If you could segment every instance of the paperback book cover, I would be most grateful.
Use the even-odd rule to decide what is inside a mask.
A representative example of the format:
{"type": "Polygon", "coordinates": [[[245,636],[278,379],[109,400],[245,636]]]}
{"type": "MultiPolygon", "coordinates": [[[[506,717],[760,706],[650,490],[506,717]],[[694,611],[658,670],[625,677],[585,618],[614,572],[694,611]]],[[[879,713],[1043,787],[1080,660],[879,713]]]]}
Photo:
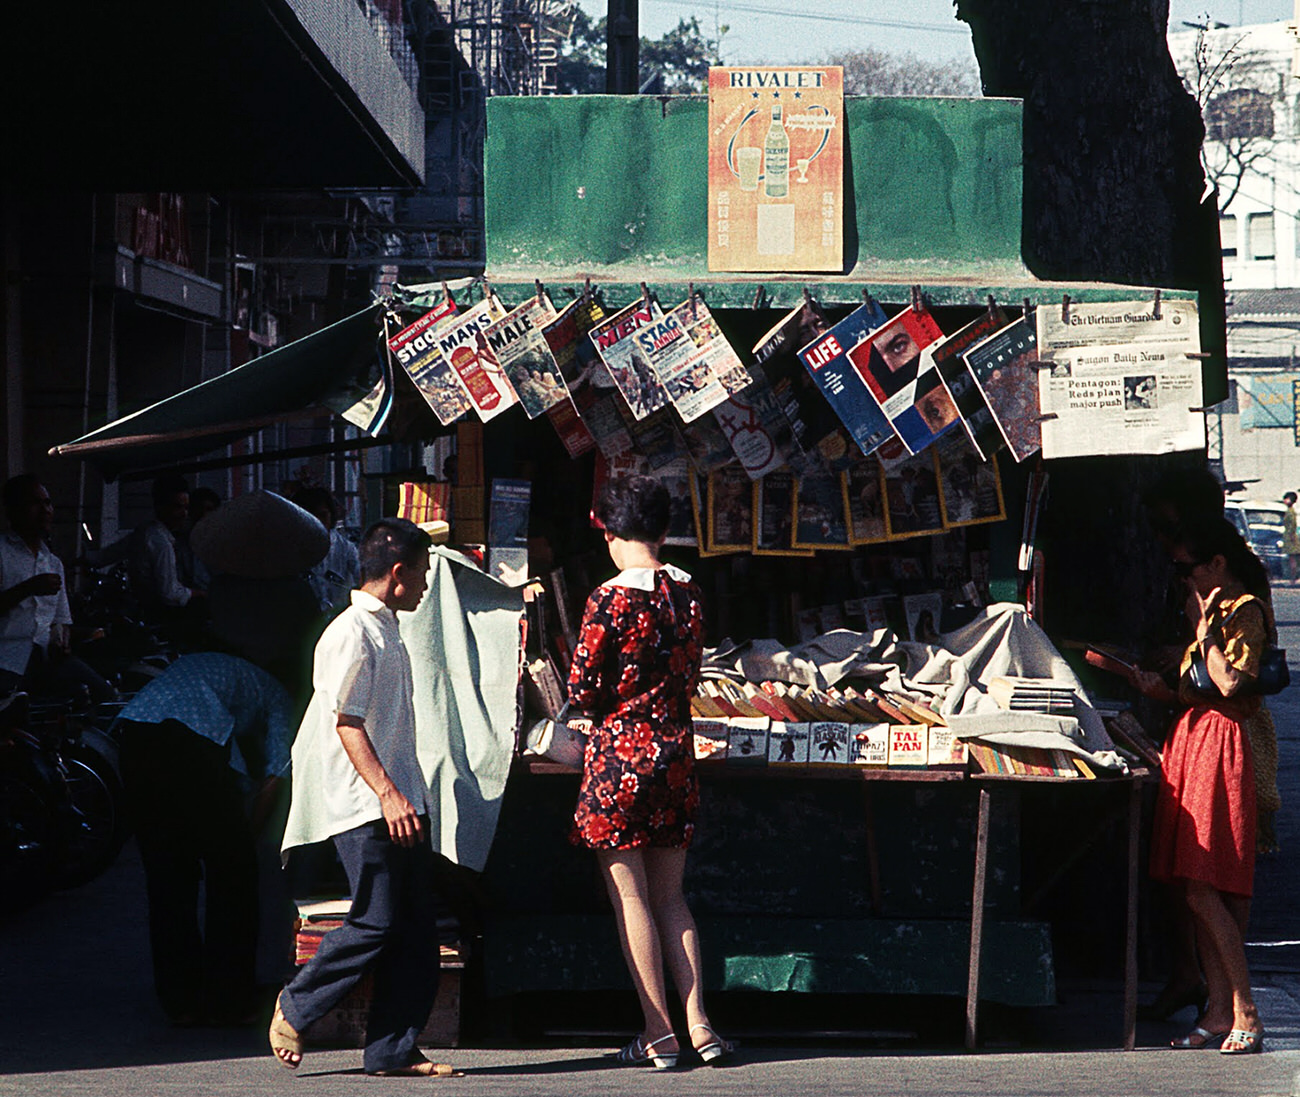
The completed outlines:
{"type": "Polygon", "coordinates": [[[963,356],[965,352],[1007,325],[1007,316],[1002,308],[994,306],[953,334],[930,347],[928,351],[960,415],[965,433],[981,459],[988,460],[996,450],[1003,448],[1005,443],[980,390],[966,366],[963,356]]]}
{"type": "Polygon", "coordinates": [[[727,759],[729,763],[745,763],[761,765],[766,763],[768,750],[768,740],[770,720],[766,717],[731,717],[728,721],[729,735],[727,759]]]}
{"type": "Polygon", "coordinates": [[[853,755],[852,759],[856,764],[880,768],[886,767],[888,763],[889,747],[889,725],[882,723],[877,724],[853,725],[852,730],[854,734],[853,755]]]}
{"type": "Polygon", "coordinates": [[[730,730],[725,720],[695,717],[692,721],[694,753],[697,761],[725,761],[728,755],[730,730]]]}
{"type": "Polygon", "coordinates": [[[894,430],[853,363],[852,354],[864,355],[870,349],[870,335],[885,322],[885,316],[876,302],[870,300],[799,351],[799,358],[861,452],[868,455],[894,435],[894,430]]]}
{"type": "Polygon", "coordinates": [[[1019,462],[1041,449],[1041,434],[1039,396],[1039,364],[1035,326],[1021,317],[967,351],[964,358],[1015,461],[1019,462]]]}
{"type": "Polygon", "coordinates": [[[442,425],[449,425],[470,409],[470,402],[439,348],[437,333],[448,325],[457,312],[456,304],[449,296],[444,302],[401,331],[388,342],[390,348],[442,425]]]}
{"type": "Polygon", "coordinates": [[[591,339],[633,418],[639,421],[670,402],[637,338],[639,331],[653,327],[663,319],[663,313],[657,302],[644,297],[592,326],[591,339]]]}
{"type": "Polygon", "coordinates": [[[897,767],[925,767],[928,763],[929,725],[919,724],[891,725],[889,731],[888,767],[892,768],[897,767]]]}
{"type": "Polygon", "coordinates": [[[931,359],[925,358],[922,352],[942,338],[942,333],[928,309],[908,307],[852,348],[848,354],[852,365],[881,409],[894,431],[912,453],[918,453],[949,429],[955,428],[959,418],[956,407],[944,387],[931,359]]]}
{"type": "Polygon", "coordinates": [[[811,725],[807,723],[789,722],[773,720],[769,728],[768,765],[791,764],[808,764],[810,757],[810,735],[811,725]]]}
{"type": "Polygon", "coordinates": [[[489,348],[500,363],[528,418],[533,420],[568,397],[567,389],[543,332],[544,327],[554,320],[557,314],[550,300],[543,294],[527,301],[488,328],[486,337],[489,348]]]}
{"type": "Polygon", "coordinates": [[[722,428],[713,415],[706,415],[683,427],[681,432],[686,444],[691,462],[700,473],[706,474],[735,460],[736,456],[722,428]]]}
{"type": "Polygon", "coordinates": [[[518,399],[499,362],[487,344],[486,331],[504,315],[504,310],[495,297],[490,296],[472,308],[459,315],[437,334],[439,350],[459,382],[480,420],[487,422],[517,403],[518,399]]]}
{"type": "Polygon", "coordinates": [[[930,725],[928,736],[927,763],[930,768],[966,770],[969,754],[966,744],[957,738],[952,728],[945,725],[930,725]]]}
{"type": "Polygon", "coordinates": [[[819,721],[811,724],[810,762],[821,763],[853,764],[856,750],[856,741],[854,745],[854,751],[850,752],[850,724],[841,722],[819,721]]]}

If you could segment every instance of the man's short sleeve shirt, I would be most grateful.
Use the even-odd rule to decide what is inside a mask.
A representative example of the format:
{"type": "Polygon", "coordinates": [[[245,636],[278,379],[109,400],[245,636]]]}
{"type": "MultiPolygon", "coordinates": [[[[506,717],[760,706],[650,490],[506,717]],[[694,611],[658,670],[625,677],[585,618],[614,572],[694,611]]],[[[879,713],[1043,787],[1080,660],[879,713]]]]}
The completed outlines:
{"type": "MultiPolygon", "coordinates": [[[[71,623],[65,583],[56,594],[30,596],[24,599],[7,614],[0,617],[0,669],[19,675],[24,674],[34,646],[44,649],[49,645],[52,625],[71,623]]],[[[8,532],[0,536],[0,590],[6,590],[38,574],[55,573],[62,579],[65,575],[62,563],[43,541],[35,554],[25,541],[15,533],[8,532]]]]}
{"type": "Polygon", "coordinates": [[[353,591],[350,605],[327,627],[316,646],[313,673],[313,695],[293,746],[293,795],[283,849],[319,841],[383,817],[379,799],[356,771],[336,730],[340,714],[361,718],[378,758],[396,787],[423,815],[429,811],[427,786],[417,758],[411,667],[394,611],[364,591],[353,591]]]}

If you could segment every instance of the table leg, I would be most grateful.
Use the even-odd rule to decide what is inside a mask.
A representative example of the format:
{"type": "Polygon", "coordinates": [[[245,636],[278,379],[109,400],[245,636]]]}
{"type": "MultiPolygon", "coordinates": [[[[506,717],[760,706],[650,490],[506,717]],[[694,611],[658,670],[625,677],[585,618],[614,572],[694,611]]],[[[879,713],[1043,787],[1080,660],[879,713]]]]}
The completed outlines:
{"type": "Polygon", "coordinates": [[[974,1049],[977,1044],[977,1022],[982,940],[984,917],[984,900],[987,869],[990,810],[990,790],[981,787],[979,798],[972,905],[970,950],[966,1014],[965,1045],[967,1049],[974,1049]]]}
{"type": "Polygon", "coordinates": [[[1123,1017],[1124,1050],[1134,1050],[1136,1042],[1135,1032],[1137,1004],[1137,941],[1139,853],[1141,814],[1141,784],[1135,780],[1131,782],[1129,794],[1127,896],[1123,1017]]]}

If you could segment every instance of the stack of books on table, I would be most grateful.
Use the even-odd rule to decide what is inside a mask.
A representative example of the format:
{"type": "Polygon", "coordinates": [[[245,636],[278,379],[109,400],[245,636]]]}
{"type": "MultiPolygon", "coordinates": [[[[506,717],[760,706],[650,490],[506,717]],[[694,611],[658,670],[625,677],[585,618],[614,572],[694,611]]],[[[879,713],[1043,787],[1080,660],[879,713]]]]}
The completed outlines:
{"type": "Polygon", "coordinates": [[[856,765],[882,767],[965,769],[968,761],[967,746],[955,738],[942,716],[922,701],[889,691],[845,686],[822,689],[776,681],[756,683],[719,679],[703,679],[692,702],[696,759],[701,761],[761,765],[856,765]]]}
{"type": "Polygon", "coordinates": [[[1072,778],[1096,779],[1096,774],[1084,759],[1064,749],[986,743],[981,741],[972,741],[967,745],[978,772],[1000,776],[1072,778]]]}
{"type": "Polygon", "coordinates": [[[1075,697],[1073,686],[1051,679],[1001,676],[990,679],[988,691],[1001,708],[1012,711],[1035,712],[1054,715],[1073,716],[1075,697]]]}

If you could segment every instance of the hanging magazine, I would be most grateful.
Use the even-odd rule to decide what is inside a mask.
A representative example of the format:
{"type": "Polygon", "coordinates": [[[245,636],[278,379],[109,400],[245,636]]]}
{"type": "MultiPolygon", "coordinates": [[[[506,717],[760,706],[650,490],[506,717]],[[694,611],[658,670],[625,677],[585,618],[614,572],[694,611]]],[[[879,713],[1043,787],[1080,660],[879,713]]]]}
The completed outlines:
{"type": "Polygon", "coordinates": [[[799,351],[799,358],[845,426],[850,436],[864,455],[871,453],[895,434],[888,420],[854,366],[853,353],[864,356],[870,348],[869,336],[885,322],[885,316],[876,301],[869,301],[799,351]]]}
{"type": "Polygon", "coordinates": [[[880,542],[888,539],[887,511],[885,504],[885,484],[883,470],[875,455],[858,461],[842,474],[842,479],[849,521],[850,541],[854,545],[880,542]]]}
{"type": "Polygon", "coordinates": [[[939,459],[941,495],[946,527],[956,527],[1001,520],[1006,516],[996,456],[992,456],[986,461],[981,460],[967,438],[954,432],[934,447],[939,459]]]}
{"type": "Polygon", "coordinates": [[[801,462],[805,454],[814,449],[823,438],[840,428],[841,422],[800,360],[797,352],[829,329],[829,324],[819,310],[809,302],[804,302],[784,315],[754,346],[755,367],[767,380],[777,404],[789,425],[793,441],[791,449],[792,462],[801,462]]]}
{"type": "Polygon", "coordinates": [[[813,556],[813,550],[797,550],[793,548],[795,482],[793,473],[787,469],[781,469],[767,475],[753,484],[753,532],[752,553],[758,556],[813,556]]]}
{"type": "Polygon", "coordinates": [[[656,301],[642,298],[611,316],[595,324],[591,330],[590,336],[610,376],[634,418],[640,420],[668,403],[668,398],[638,342],[637,333],[663,319],[663,313],[656,301]]]}
{"type": "Polygon", "coordinates": [[[922,358],[922,351],[942,338],[942,333],[932,315],[925,308],[909,307],[849,349],[849,359],[898,436],[911,453],[920,452],[946,430],[955,427],[958,420],[957,411],[931,362],[922,358]]]}
{"type": "Polygon", "coordinates": [[[728,394],[735,394],[750,384],[750,378],[741,360],[717,324],[709,309],[697,296],[674,308],[671,315],[675,316],[703,357],[705,363],[728,394]]]}
{"type": "Polygon", "coordinates": [[[389,343],[390,348],[442,425],[449,425],[470,409],[471,403],[439,349],[438,335],[458,312],[455,303],[448,295],[446,301],[394,336],[389,343]]]}
{"type": "Polygon", "coordinates": [[[964,356],[968,369],[977,382],[1013,458],[1019,462],[1041,449],[1039,394],[1039,365],[1036,336],[1033,324],[1020,318],[966,352],[964,356]]]}
{"type": "Polygon", "coordinates": [[[556,317],[555,308],[543,294],[529,300],[492,325],[486,332],[487,345],[500,363],[528,418],[533,420],[567,397],[568,393],[558,367],[543,334],[543,328],[556,317]]]}
{"type": "Polygon", "coordinates": [[[437,336],[439,349],[463,388],[480,420],[486,423],[517,403],[518,398],[506,377],[499,362],[487,344],[486,331],[505,314],[495,297],[490,296],[449,323],[437,336]]]}
{"type": "MultiPolygon", "coordinates": [[[[589,336],[591,327],[606,316],[603,306],[592,296],[583,296],[566,306],[554,320],[543,328],[543,335],[555,359],[577,415],[605,456],[612,457],[629,450],[632,444],[616,405],[612,381],[589,336]]],[[[563,412],[550,417],[565,440],[571,455],[576,455],[570,443],[578,444],[581,440],[563,412]]]]}
{"type": "Polygon", "coordinates": [[[961,417],[966,434],[982,460],[989,460],[995,451],[1002,448],[1005,443],[980,389],[967,368],[962,356],[966,351],[1004,327],[1008,321],[1001,307],[993,306],[952,335],[931,347],[928,351],[961,417]]]}
{"type": "MultiPolygon", "coordinates": [[[[680,307],[638,331],[636,337],[642,351],[683,422],[689,423],[726,399],[728,394],[711,369],[705,353],[687,333],[686,319],[680,307]]],[[[696,302],[696,309],[704,307],[696,302]]]]}
{"type": "Polygon", "coordinates": [[[940,493],[937,456],[932,448],[917,455],[909,455],[900,441],[879,450],[879,458],[884,471],[890,535],[891,541],[940,532],[945,528],[940,493]]]}
{"type": "Polygon", "coordinates": [[[589,451],[596,445],[595,439],[579,415],[572,399],[567,396],[545,412],[570,457],[576,458],[589,451]]]}

